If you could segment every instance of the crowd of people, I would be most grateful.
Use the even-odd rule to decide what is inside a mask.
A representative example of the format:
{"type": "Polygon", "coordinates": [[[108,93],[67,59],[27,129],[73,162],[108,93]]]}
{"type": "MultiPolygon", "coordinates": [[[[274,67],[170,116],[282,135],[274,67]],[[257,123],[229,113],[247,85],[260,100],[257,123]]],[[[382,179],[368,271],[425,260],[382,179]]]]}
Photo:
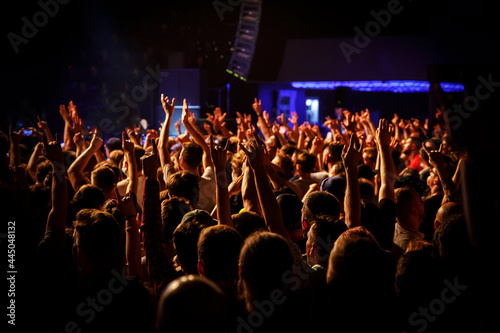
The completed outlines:
{"type": "Polygon", "coordinates": [[[227,125],[226,114],[217,107],[201,125],[183,99],[182,117],[175,125],[177,136],[170,131],[176,99],[160,95],[165,117],[160,129],[148,129],[144,144],[136,127],[128,128],[119,136],[102,140],[98,129],[88,131],[72,102],[58,109],[65,125],[62,135],[41,119],[30,135],[38,140],[31,151],[24,143],[25,130],[1,134],[4,160],[2,186],[10,195],[4,199],[12,219],[23,215],[30,224],[18,228],[29,265],[25,292],[29,294],[29,316],[39,331],[56,332],[301,332],[306,330],[406,332],[479,330],[484,322],[471,309],[480,307],[475,290],[474,251],[470,241],[460,187],[463,160],[467,159],[467,150],[456,145],[448,134],[442,111],[438,110],[434,119],[404,119],[399,116],[374,122],[368,109],[357,112],[346,111],[326,118],[321,126],[300,122],[296,113],[271,119],[257,98],[248,107],[254,113],[236,115],[236,134],[227,125]]]}

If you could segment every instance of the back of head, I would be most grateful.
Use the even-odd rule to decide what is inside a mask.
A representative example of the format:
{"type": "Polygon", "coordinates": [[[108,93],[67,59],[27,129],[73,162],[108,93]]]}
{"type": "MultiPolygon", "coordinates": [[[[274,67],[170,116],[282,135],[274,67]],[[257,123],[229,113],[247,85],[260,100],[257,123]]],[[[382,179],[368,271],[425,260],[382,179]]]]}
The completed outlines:
{"type": "Polygon", "coordinates": [[[343,144],[339,142],[330,142],[329,144],[325,145],[324,150],[326,150],[328,155],[328,159],[330,159],[330,162],[336,162],[341,161],[341,156],[344,145],[345,144],[343,144]]]}
{"type": "Polygon", "coordinates": [[[436,250],[432,244],[422,240],[415,240],[410,242],[406,252],[398,261],[395,279],[395,290],[400,304],[403,308],[403,312],[412,311],[408,315],[423,304],[428,304],[432,299],[438,295],[441,288],[442,277],[438,254],[436,250]]]}
{"type": "Polygon", "coordinates": [[[39,183],[43,183],[47,175],[51,172],[52,172],[53,167],[51,162],[47,160],[43,160],[37,164],[36,176],[37,180],[39,183]]]}
{"type": "Polygon", "coordinates": [[[96,209],[84,209],[79,211],[74,222],[75,238],[75,245],[77,245],[80,251],[83,251],[88,259],[96,266],[106,266],[115,265],[122,246],[122,232],[117,222],[111,214],[100,211],[96,209]]]}
{"type": "Polygon", "coordinates": [[[111,193],[114,188],[116,184],[116,177],[114,171],[108,166],[104,165],[100,166],[92,171],[91,176],[92,184],[102,189],[105,194],[111,193]]]}
{"type": "Polygon", "coordinates": [[[293,168],[294,170],[293,162],[290,156],[282,153],[276,155],[274,159],[273,158],[272,163],[278,166],[283,170],[284,174],[282,175],[284,179],[290,179],[293,174],[293,168]]]}
{"type": "Polygon", "coordinates": [[[320,190],[328,192],[334,195],[340,203],[343,203],[345,194],[346,187],[346,183],[345,179],[337,176],[332,176],[334,177],[328,177],[323,180],[320,187],[320,190]]]}
{"type": "Polygon", "coordinates": [[[325,260],[320,260],[319,264],[327,268],[328,259],[335,242],[342,233],[347,230],[347,226],[343,221],[335,219],[333,217],[326,215],[319,215],[310,221],[311,226],[308,235],[308,243],[317,244],[319,251],[318,258],[325,260]]]}
{"type": "Polygon", "coordinates": [[[170,178],[166,185],[166,188],[169,192],[171,196],[180,197],[185,199],[194,206],[196,206],[198,201],[199,193],[199,189],[198,178],[193,174],[186,170],[182,170],[173,174],[170,178]]]}
{"type": "Polygon", "coordinates": [[[278,195],[276,199],[280,208],[282,215],[284,224],[286,229],[289,230],[301,229],[301,217],[302,203],[300,199],[294,194],[283,193],[283,194],[278,195]]]}
{"type": "Polygon", "coordinates": [[[246,211],[232,215],[233,225],[236,230],[242,235],[243,239],[245,239],[251,234],[256,231],[267,231],[268,229],[266,225],[263,217],[257,213],[250,211],[246,211]]]}
{"type": "Polygon", "coordinates": [[[379,246],[373,235],[363,227],[356,227],[347,230],[340,235],[335,244],[329,259],[329,263],[327,279],[329,283],[335,283],[340,285],[353,287],[357,284],[364,285],[362,282],[373,278],[374,273],[376,272],[380,263],[378,259],[380,252],[379,246]]]}
{"type": "Polygon", "coordinates": [[[203,149],[197,144],[193,142],[183,143],[183,147],[180,154],[180,158],[182,158],[187,165],[191,168],[196,168],[201,164],[203,155],[203,149]]]}
{"type": "Polygon", "coordinates": [[[392,255],[388,252],[381,250],[373,235],[363,227],[359,226],[347,230],[338,238],[330,255],[327,272],[327,280],[334,313],[338,316],[340,329],[349,332],[362,332],[370,330],[381,331],[387,331],[394,321],[393,315],[394,311],[393,307],[394,301],[393,291],[394,287],[394,263],[392,255]],[[356,307],[355,313],[351,310],[356,307]]]}
{"type": "Polygon", "coordinates": [[[461,213],[456,215],[451,215],[441,223],[434,233],[434,245],[438,251],[445,270],[447,274],[454,275],[460,273],[464,273],[470,263],[471,253],[472,248],[469,238],[465,216],[461,213]]]}
{"type": "Polygon", "coordinates": [[[366,202],[370,202],[373,201],[375,193],[373,184],[367,179],[365,178],[359,178],[359,185],[361,201],[362,200],[366,202]]]}
{"type": "Polygon", "coordinates": [[[113,150],[109,155],[109,161],[113,163],[118,166],[120,166],[124,156],[124,152],[121,150],[113,150]]]}
{"type": "Polygon", "coordinates": [[[163,200],[161,203],[161,212],[162,228],[164,241],[171,241],[172,237],[174,231],[181,222],[183,217],[187,212],[191,211],[189,204],[185,199],[178,197],[172,197],[174,198],[163,200]]]}
{"type": "Polygon", "coordinates": [[[300,151],[296,153],[296,163],[304,173],[309,173],[313,172],[316,164],[316,157],[312,154],[306,151],[300,151]]]}
{"type": "Polygon", "coordinates": [[[395,190],[396,210],[396,216],[400,223],[404,223],[407,219],[411,212],[411,209],[414,205],[416,200],[419,196],[418,192],[414,188],[410,187],[402,187],[395,190]]]}
{"type": "Polygon", "coordinates": [[[222,280],[231,281],[236,281],[238,277],[238,267],[240,250],[244,241],[241,236],[234,228],[224,225],[217,225],[205,228],[200,234],[197,247],[198,249],[198,260],[203,268],[203,275],[214,281],[222,280]]]}
{"type": "Polygon", "coordinates": [[[316,191],[308,194],[303,200],[303,210],[302,219],[311,219],[318,215],[329,215],[335,218],[339,218],[340,212],[340,206],[339,202],[336,197],[332,194],[328,192],[324,191],[316,191]]]}
{"type": "Polygon", "coordinates": [[[244,297],[247,310],[254,311],[255,303],[265,299],[269,299],[271,293],[275,290],[283,290],[284,286],[283,275],[292,268],[293,260],[291,251],[288,242],[280,235],[266,231],[262,232],[255,232],[246,239],[240,254],[240,277],[239,286],[241,293],[244,297]]]}
{"type": "Polygon", "coordinates": [[[195,220],[196,221],[181,222],[177,227],[173,233],[172,239],[176,250],[177,261],[185,274],[198,274],[198,260],[197,245],[200,233],[207,226],[203,224],[195,220]]]}
{"type": "Polygon", "coordinates": [[[99,209],[103,205],[105,201],[105,197],[104,193],[100,188],[95,185],[90,184],[86,184],[81,186],[75,194],[71,202],[71,206],[75,213],[81,211],[79,210],[87,208],[90,209],[99,209]]]}
{"type": "Polygon", "coordinates": [[[221,289],[214,283],[208,279],[202,278],[198,276],[190,275],[178,278],[167,285],[160,298],[158,308],[156,320],[156,332],[163,332],[176,333],[185,332],[223,332],[227,329],[228,317],[228,308],[227,299],[221,289]]]}
{"type": "Polygon", "coordinates": [[[106,148],[108,151],[110,153],[115,150],[122,150],[122,144],[121,139],[116,137],[111,137],[113,138],[108,139],[106,143],[106,148]]]}

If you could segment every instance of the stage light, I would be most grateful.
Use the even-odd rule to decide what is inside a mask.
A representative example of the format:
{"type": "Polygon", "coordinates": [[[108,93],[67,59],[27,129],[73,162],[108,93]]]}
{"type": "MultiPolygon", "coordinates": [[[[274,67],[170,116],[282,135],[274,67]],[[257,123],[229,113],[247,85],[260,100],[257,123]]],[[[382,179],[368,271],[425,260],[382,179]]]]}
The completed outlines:
{"type": "MultiPolygon", "coordinates": [[[[338,87],[348,87],[355,91],[378,92],[409,93],[424,93],[429,92],[430,84],[428,81],[405,80],[393,80],[389,81],[310,81],[292,82],[291,85],[295,88],[309,89],[332,90],[336,89],[338,87]]],[[[462,83],[441,82],[442,90],[448,93],[461,92],[465,91],[462,83]]]]}

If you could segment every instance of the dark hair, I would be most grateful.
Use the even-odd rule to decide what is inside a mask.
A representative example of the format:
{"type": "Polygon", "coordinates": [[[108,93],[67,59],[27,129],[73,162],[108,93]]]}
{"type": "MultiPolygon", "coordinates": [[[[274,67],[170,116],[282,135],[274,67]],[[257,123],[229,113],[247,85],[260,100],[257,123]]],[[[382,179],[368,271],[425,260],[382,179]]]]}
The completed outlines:
{"type": "Polygon", "coordinates": [[[111,166],[103,165],[98,167],[92,171],[93,184],[102,189],[104,193],[110,193],[116,185],[116,177],[114,172],[111,166]]]}
{"type": "Polygon", "coordinates": [[[287,156],[291,158],[291,157],[297,148],[297,146],[296,145],[288,144],[284,144],[280,149],[280,155],[283,156],[287,156]]]}
{"type": "Polygon", "coordinates": [[[316,164],[316,157],[312,154],[308,152],[304,151],[301,151],[297,153],[296,158],[296,164],[300,166],[301,170],[306,173],[308,173],[313,172],[316,164]]]}
{"type": "Polygon", "coordinates": [[[422,240],[414,240],[410,242],[406,252],[398,261],[395,277],[395,291],[404,314],[409,314],[421,304],[428,304],[438,293],[441,287],[442,275],[439,257],[436,250],[432,244],[422,240]]]}
{"type": "Polygon", "coordinates": [[[301,229],[301,217],[302,203],[300,199],[295,194],[283,193],[278,195],[276,199],[282,214],[284,226],[287,230],[301,229]]]}
{"type": "Polygon", "coordinates": [[[339,202],[336,197],[332,194],[328,192],[324,191],[317,191],[308,194],[303,200],[303,206],[304,214],[306,219],[313,219],[317,215],[329,215],[338,219],[340,215],[340,206],[339,202]]]}
{"type": "Polygon", "coordinates": [[[196,168],[201,164],[203,155],[203,149],[197,144],[193,142],[186,142],[188,143],[183,143],[183,147],[182,149],[179,157],[184,159],[184,161],[188,166],[192,168],[196,168]]]}
{"type": "Polygon", "coordinates": [[[251,234],[256,231],[267,231],[268,229],[262,216],[255,212],[249,211],[246,211],[235,214],[232,214],[233,226],[242,236],[245,239],[251,234]]]}
{"type": "Polygon", "coordinates": [[[85,209],[99,209],[101,205],[103,205],[105,201],[105,197],[104,193],[100,188],[95,185],[89,184],[83,184],[74,195],[72,200],[70,204],[72,208],[76,215],[80,210],[85,209]]]}
{"type": "Polygon", "coordinates": [[[119,255],[122,244],[122,232],[117,222],[111,214],[94,209],[83,209],[77,213],[76,220],[73,225],[77,235],[76,243],[90,260],[95,263],[112,263],[119,255]]]}
{"type": "Polygon", "coordinates": [[[319,256],[325,258],[324,263],[320,263],[323,267],[327,267],[329,254],[333,248],[333,246],[338,237],[347,229],[347,225],[343,221],[336,219],[331,216],[325,215],[320,215],[315,217],[309,222],[311,226],[310,229],[309,240],[314,243],[317,243],[319,247],[319,256]]]}
{"type": "Polygon", "coordinates": [[[176,251],[177,262],[184,268],[186,274],[198,274],[197,266],[198,260],[197,245],[200,233],[207,226],[195,220],[192,221],[180,223],[173,233],[172,238],[176,251]]]}
{"type": "Polygon", "coordinates": [[[109,138],[106,143],[106,147],[110,153],[115,150],[122,150],[122,144],[121,139],[116,137],[111,137],[113,138],[109,138]]]}
{"type": "Polygon", "coordinates": [[[435,231],[433,241],[436,248],[439,252],[446,273],[454,274],[463,273],[465,268],[469,262],[472,248],[469,239],[466,221],[464,214],[457,214],[450,216],[443,221],[435,231]]]}
{"type": "Polygon", "coordinates": [[[171,196],[180,197],[185,199],[194,206],[196,206],[198,202],[199,194],[199,188],[198,179],[195,175],[191,173],[186,170],[182,170],[173,174],[168,181],[166,185],[166,188],[169,192],[171,196]]]}
{"type": "Polygon", "coordinates": [[[171,242],[173,233],[179,224],[180,224],[185,213],[186,213],[192,210],[185,198],[175,197],[170,199],[164,200],[161,203],[161,209],[162,231],[164,241],[171,242]]]}
{"type": "Polygon", "coordinates": [[[341,161],[341,156],[344,145],[345,144],[343,144],[339,142],[331,142],[327,144],[326,144],[323,150],[327,150],[328,152],[329,157],[333,159],[335,161],[341,161]]]}
{"type": "Polygon", "coordinates": [[[360,191],[360,194],[361,200],[369,201],[373,200],[375,194],[373,185],[368,179],[364,178],[359,178],[358,183],[360,191]]]}
{"type": "Polygon", "coordinates": [[[238,277],[238,268],[240,251],[243,244],[243,239],[239,233],[233,228],[225,225],[216,225],[205,228],[201,232],[198,242],[198,259],[203,265],[204,271],[204,275],[214,281],[221,280],[232,280],[236,281],[238,277]]]}
{"type": "Polygon", "coordinates": [[[53,167],[51,162],[45,159],[46,160],[41,161],[37,164],[36,177],[38,182],[43,183],[47,175],[52,172],[53,167]]]}
{"type": "Polygon", "coordinates": [[[271,292],[277,289],[282,291],[284,287],[283,275],[292,268],[293,262],[292,254],[288,243],[283,237],[275,233],[266,231],[262,232],[255,232],[246,239],[240,254],[240,277],[239,286],[241,293],[244,297],[247,310],[253,311],[255,306],[253,301],[260,301],[264,299],[268,299],[271,292]]]}

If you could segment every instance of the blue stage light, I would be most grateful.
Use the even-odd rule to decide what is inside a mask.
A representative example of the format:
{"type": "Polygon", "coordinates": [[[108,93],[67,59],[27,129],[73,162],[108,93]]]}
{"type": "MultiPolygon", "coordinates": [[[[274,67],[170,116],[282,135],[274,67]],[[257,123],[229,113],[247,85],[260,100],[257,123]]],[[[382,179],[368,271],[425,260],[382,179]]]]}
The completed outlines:
{"type": "MultiPolygon", "coordinates": [[[[356,91],[384,92],[403,93],[424,93],[429,92],[430,83],[426,81],[406,80],[392,80],[390,81],[312,81],[292,82],[291,85],[295,88],[309,89],[332,90],[338,87],[348,87],[356,91]]],[[[464,92],[464,85],[459,83],[441,82],[442,90],[448,93],[457,92],[464,92]]]]}

